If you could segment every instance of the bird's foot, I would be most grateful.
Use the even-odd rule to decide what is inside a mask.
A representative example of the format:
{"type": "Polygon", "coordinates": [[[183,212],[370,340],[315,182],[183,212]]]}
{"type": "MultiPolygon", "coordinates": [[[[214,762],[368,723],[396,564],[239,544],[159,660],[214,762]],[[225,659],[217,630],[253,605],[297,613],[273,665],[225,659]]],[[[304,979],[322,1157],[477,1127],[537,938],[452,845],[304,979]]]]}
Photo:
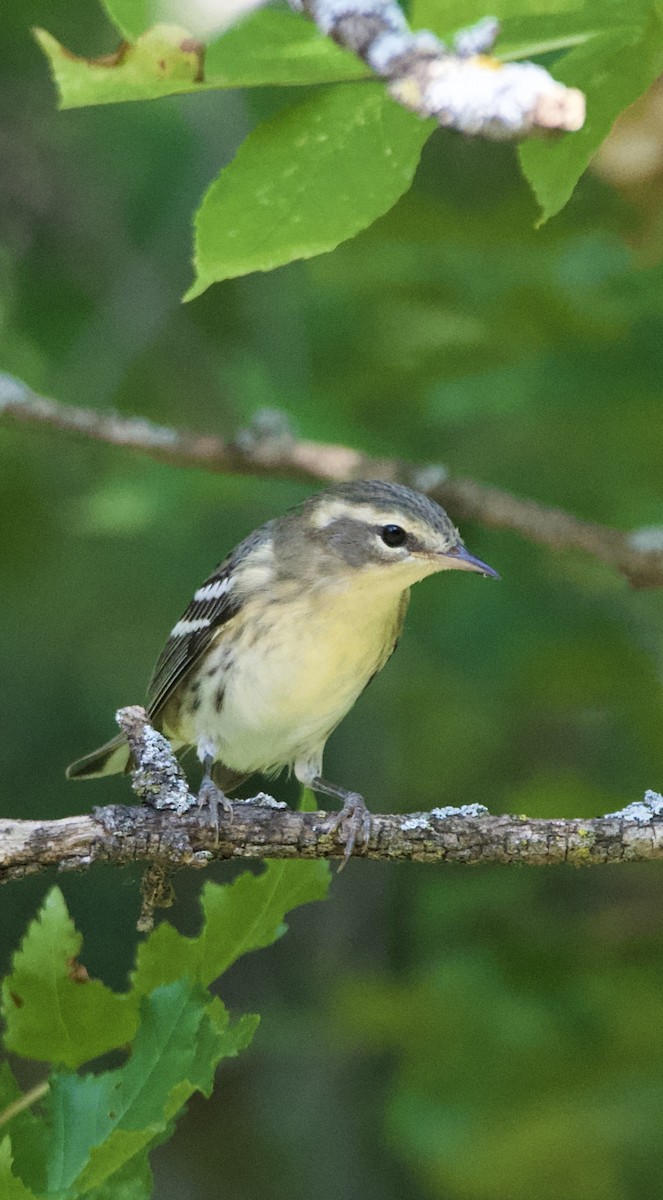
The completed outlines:
{"type": "Polygon", "coordinates": [[[214,830],[217,843],[219,836],[219,810],[222,809],[229,822],[233,820],[233,809],[232,804],[225,794],[209,776],[204,775],[198,794],[198,806],[201,811],[205,809],[205,813],[209,818],[209,822],[214,830]]]}
{"type": "Polygon", "coordinates": [[[340,840],[344,842],[345,848],[343,858],[339,867],[339,871],[343,869],[349,860],[353,853],[355,846],[367,849],[371,831],[371,818],[370,813],[363,798],[360,794],[351,792],[347,794],[340,812],[328,823],[327,830],[330,834],[340,833],[340,840]]]}

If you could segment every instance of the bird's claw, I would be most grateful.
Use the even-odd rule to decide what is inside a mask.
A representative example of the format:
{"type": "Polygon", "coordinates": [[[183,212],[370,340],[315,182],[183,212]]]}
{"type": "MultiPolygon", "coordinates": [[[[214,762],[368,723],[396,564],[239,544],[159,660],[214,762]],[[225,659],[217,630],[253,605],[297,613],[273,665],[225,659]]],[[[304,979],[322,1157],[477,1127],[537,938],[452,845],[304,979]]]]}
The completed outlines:
{"type": "Polygon", "coordinates": [[[342,809],[327,825],[327,832],[333,835],[340,831],[345,847],[342,861],[338,869],[343,870],[353,853],[355,846],[362,847],[366,852],[371,832],[371,817],[364,800],[362,796],[357,793],[350,793],[345,800],[342,809]]]}
{"type": "Polygon", "coordinates": [[[198,794],[198,806],[200,811],[205,810],[210,819],[210,824],[214,831],[217,843],[219,838],[219,810],[222,809],[225,816],[230,823],[233,818],[233,809],[232,804],[225,794],[214,782],[211,778],[206,776],[202,781],[198,794]]]}

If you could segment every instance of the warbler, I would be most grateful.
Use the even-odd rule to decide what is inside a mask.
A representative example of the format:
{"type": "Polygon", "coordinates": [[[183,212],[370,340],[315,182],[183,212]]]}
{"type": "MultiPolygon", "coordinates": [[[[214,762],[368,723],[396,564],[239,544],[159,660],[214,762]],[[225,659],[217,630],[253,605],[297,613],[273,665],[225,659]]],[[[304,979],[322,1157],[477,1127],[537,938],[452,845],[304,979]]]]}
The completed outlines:
{"type": "MultiPolygon", "coordinates": [[[[469,553],[448,514],[430,498],[403,485],[379,481],[357,481],[330,487],[250,534],[207,578],[171,631],[148,688],[148,712],[152,724],[169,738],[175,751],[194,746],[203,768],[200,802],[233,814],[227,795],[255,772],[271,777],[287,767],[302,784],[343,804],[328,828],[345,842],[345,860],[370,837],[370,816],[363,797],[322,777],[322,756],[327,739],[395,649],[403,625],[412,584],[440,570],[459,569],[499,578],[494,570],[469,553]]],[[[125,771],[133,766],[127,741],[122,734],[68,768],[68,778],[94,777],[125,771]]]]}

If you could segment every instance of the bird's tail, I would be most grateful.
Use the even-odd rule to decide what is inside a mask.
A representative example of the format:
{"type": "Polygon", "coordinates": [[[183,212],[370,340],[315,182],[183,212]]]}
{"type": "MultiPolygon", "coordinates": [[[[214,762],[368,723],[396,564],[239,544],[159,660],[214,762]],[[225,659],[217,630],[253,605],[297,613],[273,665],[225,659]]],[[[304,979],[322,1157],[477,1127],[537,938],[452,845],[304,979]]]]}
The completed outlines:
{"type": "Polygon", "coordinates": [[[126,772],[133,768],[133,761],[128,743],[125,735],[120,734],[101,747],[73,763],[67,768],[66,775],[68,779],[91,778],[126,772]]]}

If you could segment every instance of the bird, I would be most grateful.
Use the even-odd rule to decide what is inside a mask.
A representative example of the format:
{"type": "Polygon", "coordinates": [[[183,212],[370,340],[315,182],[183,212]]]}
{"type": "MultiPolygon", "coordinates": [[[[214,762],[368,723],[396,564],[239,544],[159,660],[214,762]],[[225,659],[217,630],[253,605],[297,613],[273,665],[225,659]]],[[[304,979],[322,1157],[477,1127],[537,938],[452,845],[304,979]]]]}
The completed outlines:
{"type": "MultiPolygon", "coordinates": [[[[147,710],[151,724],[169,739],[175,752],[194,747],[203,770],[198,802],[210,810],[218,827],[219,809],[232,818],[231,792],[255,773],[271,778],[286,768],[305,786],[342,804],[327,827],[344,845],[343,866],[355,850],[368,847],[371,816],[362,795],[326,779],[321,772],[326,741],[371,680],[386,664],[398,644],[413,584],[432,574],[454,568],[500,579],[498,573],[469,552],[451,518],[432,498],[403,484],[377,480],[360,480],[329,486],[252,532],[211,572],[171,631],[148,686],[147,710]]],[[[67,777],[81,779],[129,771],[134,766],[126,736],[120,735],[68,767],[67,777]]]]}

